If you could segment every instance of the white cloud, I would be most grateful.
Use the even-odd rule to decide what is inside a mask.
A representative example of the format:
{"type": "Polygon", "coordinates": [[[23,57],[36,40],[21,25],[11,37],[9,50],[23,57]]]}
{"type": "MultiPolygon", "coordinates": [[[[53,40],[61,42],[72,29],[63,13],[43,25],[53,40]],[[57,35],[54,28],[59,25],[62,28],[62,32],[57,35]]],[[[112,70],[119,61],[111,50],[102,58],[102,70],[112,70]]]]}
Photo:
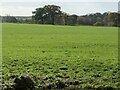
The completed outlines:
{"type": "Polygon", "coordinates": [[[2,4],[0,2],[0,15],[2,15],[2,4]]]}
{"type": "Polygon", "coordinates": [[[117,2],[100,2],[102,3],[98,2],[100,3],[96,2],[6,2],[2,3],[2,9],[3,7],[2,12],[3,12],[2,15],[10,14],[11,15],[16,16],[20,15],[19,16],[23,15],[21,16],[28,16],[32,15],[32,10],[33,12],[36,8],[40,7],[44,7],[42,6],[49,4],[53,4],[61,6],[62,10],[63,11],[68,12],[66,13],[81,15],[85,14],[99,12],[103,12],[101,13],[108,11],[117,11],[118,5],[117,7],[117,2]]]}
{"type": "Polygon", "coordinates": [[[21,1],[17,0],[1,0],[1,2],[118,2],[120,0],[19,0],[21,1]]]}

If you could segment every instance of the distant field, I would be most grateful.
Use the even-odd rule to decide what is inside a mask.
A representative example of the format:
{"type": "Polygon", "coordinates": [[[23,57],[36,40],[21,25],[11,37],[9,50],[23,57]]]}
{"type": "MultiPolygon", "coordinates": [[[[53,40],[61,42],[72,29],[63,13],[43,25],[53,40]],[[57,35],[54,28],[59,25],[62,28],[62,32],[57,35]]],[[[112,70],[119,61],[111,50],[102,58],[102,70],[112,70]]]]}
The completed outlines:
{"type": "Polygon", "coordinates": [[[118,88],[118,82],[119,84],[118,75],[118,29],[114,27],[103,27],[81,26],[58,26],[46,25],[24,24],[3,24],[3,80],[4,85],[11,84],[16,76],[24,75],[28,74],[31,75],[36,83],[36,87],[41,85],[46,86],[59,80],[66,83],[67,84],[66,88],[90,88],[107,87],[118,88]],[[72,84],[73,82],[77,82],[76,85],[72,84]],[[71,84],[69,83],[72,82],[71,84]]]}

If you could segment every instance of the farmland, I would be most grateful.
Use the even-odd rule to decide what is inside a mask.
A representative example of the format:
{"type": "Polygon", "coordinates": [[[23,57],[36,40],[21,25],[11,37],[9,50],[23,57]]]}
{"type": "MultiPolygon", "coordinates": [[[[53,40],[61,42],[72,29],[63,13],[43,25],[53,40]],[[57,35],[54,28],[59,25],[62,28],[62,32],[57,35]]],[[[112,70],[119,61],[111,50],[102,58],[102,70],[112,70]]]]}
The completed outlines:
{"type": "Polygon", "coordinates": [[[114,27],[104,27],[82,26],[69,26],[49,25],[45,25],[25,24],[15,24],[3,23],[2,40],[3,50],[2,49],[3,60],[2,64],[3,72],[3,84],[7,85],[11,85],[16,77],[23,75],[29,75],[32,77],[35,82],[37,87],[49,86],[50,84],[54,84],[59,81],[63,82],[66,84],[65,88],[90,88],[107,87],[118,88],[119,81],[118,80],[118,29],[114,27]]]}

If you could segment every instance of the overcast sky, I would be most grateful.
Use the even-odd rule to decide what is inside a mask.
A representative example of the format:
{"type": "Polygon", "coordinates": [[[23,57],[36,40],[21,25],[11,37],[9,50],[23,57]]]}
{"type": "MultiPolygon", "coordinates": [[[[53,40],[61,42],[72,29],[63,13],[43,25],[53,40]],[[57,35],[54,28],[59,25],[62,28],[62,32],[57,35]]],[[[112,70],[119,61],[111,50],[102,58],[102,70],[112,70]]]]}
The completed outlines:
{"type": "Polygon", "coordinates": [[[118,11],[118,1],[120,0],[99,0],[101,1],[97,0],[63,0],[65,1],[61,0],[2,0],[0,4],[0,15],[4,15],[19,16],[31,16],[32,14],[32,10],[33,12],[36,8],[40,7],[44,7],[42,6],[50,4],[48,5],[52,5],[51,4],[57,5],[61,7],[62,11],[66,12],[70,14],[74,14],[81,15],[93,13],[99,12],[101,13],[111,11],[113,12],[118,11]]]}

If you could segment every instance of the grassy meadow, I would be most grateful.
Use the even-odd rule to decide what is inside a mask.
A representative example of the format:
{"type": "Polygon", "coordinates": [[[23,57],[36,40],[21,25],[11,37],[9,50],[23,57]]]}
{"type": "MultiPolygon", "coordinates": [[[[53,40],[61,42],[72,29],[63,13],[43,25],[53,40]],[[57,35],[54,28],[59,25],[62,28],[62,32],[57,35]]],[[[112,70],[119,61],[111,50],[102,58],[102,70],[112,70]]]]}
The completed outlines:
{"type": "Polygon", "coordinates": [[[7,85],[12,84],[15,78],[15,77],[23,75],[28,75],[27,74],[31,76],[35,82],[37,87],[46,87],[50,85],[50,84],[55,85],[59,81],[60,81],[66,84],[65,88],[90,88],[107,87],[118,88],[119,81],[118,80],[118,29],[114,27],[106,27],[84,26],[68,26],[50,25],[46,25],[24,24],[15,24],[3,23],[2,26],[3,27],[2,32],[2,43],[3,47],[2,51],[3,57],[2,67],[3,71],[3,84],[7,85]]]}

